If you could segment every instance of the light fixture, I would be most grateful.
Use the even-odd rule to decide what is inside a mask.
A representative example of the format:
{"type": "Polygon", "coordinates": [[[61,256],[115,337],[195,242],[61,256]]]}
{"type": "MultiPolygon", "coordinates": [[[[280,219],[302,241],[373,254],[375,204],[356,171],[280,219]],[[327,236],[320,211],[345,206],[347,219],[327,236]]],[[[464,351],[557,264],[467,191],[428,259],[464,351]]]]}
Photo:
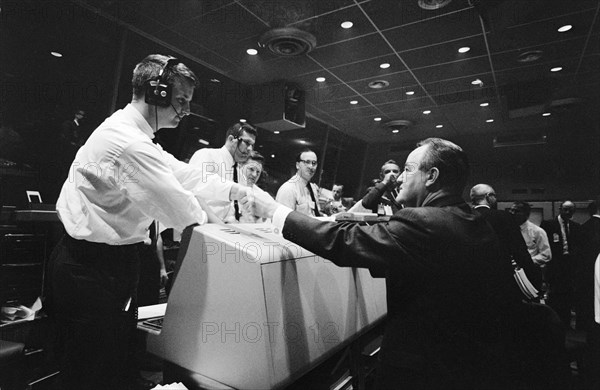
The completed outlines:
{"type": "Polygon", "coordinates": [[[443,128],[443,125],[439,124],[435,126],[437,127],[435,128],[443,128]]]}
{"type": "Polygon", "coordinates": [[[241,118],[240,120],[239,118],[239,122],[244,123],[248,122],[246,120],[246,119],[241,118]]]}
{"type": "Polygon", "coordinates": [[[470,51],[470,47],[462,47],[458,49],[458,52],[461,53],[468,53],[466,52],[470,51]]]}
{"type": "Polygon", "coordinates": [[[275,154],[273,154],[272,153],[271,158],[275,158],[275,154]]]}
{"type": "Polygon", "coordinates": [[[470,83],[473,85],[479,86],[482,87],[483,85],[483,81],[477,78],[477,79],[474,80],[470,83]]]}
{"type": "Polygon", "coordinates": [[[406,95],[410,95],[408,96],[413,95],[414,95],[415,92],[413,91],[408,91],[407,90],[406,95]]]}
{"type": "Polygon", "coordinates": [[[317,77],[316,80],[318,82],[323,82],[327,79],[324,77],[317,77]]]}
{"type": "Polygon", "coordinates": [[[393,128],[392,133],[397,133],[400,131],[398,129],[394,129],[393,128]]]}
{"type": "Polygon", "coordinates": [[[558,32],[566,32],[572,29],[572,25],[565,25],[561,27],[558,30],[558,32]]]}
{"type": "Polygon", "coordinates": [[[425,10],[436,10],[444,7],[448,5],[452,0],[418,0],[418,3],[419,7],[425,10]]]}
{"type": "Polygon", "coordinates": [[[485,107],[489,106],[489,102],[484,102],[480,104],[481,107],[485,107]]]}
{"type": "Polygon", "coordinates": [[[222,82],[220,80],[215,78],[211,78],[210,81],[210,82],[214,83],[218,83],[222,82]]]}
{"type": "Polygon", "coordinates": [[[306,141],[304,140],[299,140],[299,143],[304,144],[306,144],[306,141]]]}
{"type": "Polygon", "coordinates": [[[487,119],[486,121],[487,123],[491,123],[494,122],[494,119],[487,119]]]}
{"type": "Polygon", "coordinates": [[[550,69],[552,73],[553,72],[558,72],[562,70],[563,70],[563,68],[559,66],[560,67],[555,67],[550,69]]]}
{"type": "Polygon", "coordinates": [[[341,27],[345,29],[348,29],[352,27],[353,25],[354,24],[350,21],[346,21],[342,23],[341,22],[341,27]]]}
{"type": "Polygon", "coordinates": [[[246,50],[247,54],[252,55],[257,55],[258,53],[259,52],[255,49],[251,48],[246,50]]]}
{"type": "Polygon", "coordinates": [[[59,52],[52,51],[49,53],[53,56],[59,58],[64,56],[59,52]]]}
{"type": "Polygon", "coordinates": [[[274,131],[274,134],[280,134],[280,131],[274,131]]]}
{"type": "Polygon", "coordinates": [[[208,141],[203,139],[199,139],[198,142],[199,143],[205,145],[209,145],[209,142],[208,141]]]}
{"type": "Polygon", "coordinates": [[[389,86],[389,82],[385,80],[375,80],[368,83],[368,87],[372,89],[381,89],[386,88],[389,86]]]}
{"type": "Polygon", "coordinates": [[[423,114],[428,115],[431,113],[431,110],[427,110],[423,111],[423,114]]]}
{"type": "Polygon", "coordinates": [[[381,65],[380,63],[380,68],[382,69],[386,69],[390,67],[391,65],[388,63],[382,63],[381,65]]]}
{"type": "Polygon", "coordinates": [[[546,112],[541,115],[545,117],[552,115],[551,114],[550,112],[546,112]]]}
{"type": "Polygon", "coordinates": [[[358,104],[358,101],[357,100],[353,100],[349,102],[351,103],[350,104],[354,105],[358,104]]]}
{"type": "Polygon", "coordinates": [[[375,116],[374,121],[378,122],[382,120],[382,118],[380,117],[376,117],[375,116]]]}

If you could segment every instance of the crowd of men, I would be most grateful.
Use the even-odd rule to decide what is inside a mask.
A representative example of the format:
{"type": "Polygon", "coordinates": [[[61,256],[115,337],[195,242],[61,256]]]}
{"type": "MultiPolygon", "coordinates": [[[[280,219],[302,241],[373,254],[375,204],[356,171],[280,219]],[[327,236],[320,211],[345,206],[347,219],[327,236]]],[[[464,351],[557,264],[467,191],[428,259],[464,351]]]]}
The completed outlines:
{"type": "MultiPolygon", "coordinates": [[[[223,148],[198,150],[188,164],[180,161],[151,141],[159,128],[174,128],[189,111],[197,79],[193,72],[177,59],[151,54],[134,68],[132,102],[106,119],[77,151],[71,170],[73,174],[64,184],[56,206],[66,233],[51,255],[49,303],[62,341],[59,385],[65,389],[132,389],[128,365],[132,334],[135,328],[136,293],[139,270],[138,244],[148,237],[148,227],[156,220],[163,227],[179,230],[207,223],[223,223],[272,221],[285,238],[342,267],[365,267],[375,276],[386,278],[388,312],[377,373],[376,389],[459,389],[567,388],[562,338],[569,323],[574,296],[584,292],[573,289],[575,279],[593,283],[592,256],[598,253],[598,202],[591,221],[582,227],[572,222],[574,203],[563,202],[558,218],[543,224],[541,229],[528,221],[529,205],[514,203],[510,214],[495,210],[497,196],[490,185],[476,185],[471,192],[474,209],[462,198],[470,170],[467,155],[457,144],[436,137],[419,142],[403,164],[390,160],[383,164],[379,178],[359,203],[363,207],[389,216],[386,222],[373,224],[341,223],[314,217],[346,211],[340,184],[333,187],[333,198],[321,209],[318,186],[312,181],[318,166],[317,154],[311,150],[301,150],[296,159],[296,174],[280,186],[275,199],[257,186],[265,160],[254,148],[258,132],[250,124],[238,123],[228,129],[223,148]],[[525,300],[514,279],[515,266],[523,268],[538,289],[547,281],[550,307],[525,300]],[[557,312],[566,325],[562,328],[557,312]]],[[[588,293],[580,303],[584,320],[576,324],[597,331],[598,317],[594,321],[588,293]]]]}

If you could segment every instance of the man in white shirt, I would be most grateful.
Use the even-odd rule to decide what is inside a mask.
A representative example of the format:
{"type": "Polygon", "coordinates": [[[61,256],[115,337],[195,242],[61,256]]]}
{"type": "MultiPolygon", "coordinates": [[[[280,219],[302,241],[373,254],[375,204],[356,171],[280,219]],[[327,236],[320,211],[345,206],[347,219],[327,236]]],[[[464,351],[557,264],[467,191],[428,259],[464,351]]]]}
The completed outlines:
{"type": "MultiPolygon", "coordinates": [[[[257,134],[256,129],[247,123],[236,123],[227,130],[226,135],[225,144],[220,148],[206,148],[196,151],[190,160],[189,164],[193,166],[201,168],[203,172],[210,172],[219,176],[222,181],[239,182],[242,184],[241,165],[246,162],[250,154],[253,150],[257,134]]],[[[221,198],[216,197],[207,199],[207,204],[219,219],[226,222],[230,222],[239,221],[241,215],[240,206],[226,198],[221,198]]]]}
{"type": "Polygon", "coordinates": [[[63,351],[59,359],[60,389],[127,389],[132,334],[135,329],[137,284],[139,276],[138,246],[148,235],[148,228],[153,220],[159,220],[162,226],[183,230],[188,226],[207,223],[207,215],[197,197],[236,199],[247,195],[247,190],[231,182],[222,182],[218,176],[207,174],[178,160],[151,141],[159,128],[175,128],[187,113],[198,80],[193,72],[178,60],[161,55],[150,55],[137,65],[133,72],[133,95],[131,103],[108,118],[97,128],[77,153],[57,202],[58,215],[67,233],[57,245],[50,259],[50,284],[49,299],[51,315],[55,317],[63,351]]]}
{"type": "Polygon", "coordinates": [[[312,216],[321,216],[318,202],[319,196],[319,187],[315,184],[310,182],[316,172],[318,164],[317,156],[311,149],[305,149],[296,156],[296,166],[297,172],[294,176],[280,186],[278,190],[276,197],[277,202],[286,206],[305,215],[312,216]]]}

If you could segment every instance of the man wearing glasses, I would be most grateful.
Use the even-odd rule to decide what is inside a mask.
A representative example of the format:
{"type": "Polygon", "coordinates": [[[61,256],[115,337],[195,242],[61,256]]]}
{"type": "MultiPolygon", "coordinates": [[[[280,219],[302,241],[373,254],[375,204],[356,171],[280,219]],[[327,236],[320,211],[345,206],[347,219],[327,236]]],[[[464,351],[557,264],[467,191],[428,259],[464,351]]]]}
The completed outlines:
{"type": "Polygon", "coordinates": [[[318,204],[319,194],[319,187],[311,181],[318,167],[317,155],[311,149],[305,149],[296,156],[296,165],[297,173],[279,188],[276,197],[277,202],[303,214],[310,216],[323,216],[318,204]]]}
{"type": "MultiPolygon", "coordinates": [[[[225,144],[220,148],[206,148],[196,151],[190,160],[189,164],[202,168],[203,172],[218,174],[223,181],[233,181],[245,185],[245,179],[241,172],[241,167],[248,159],[254,148],[257,132],[254,127],[246,123],[236,123],[227,130],[226,135],[225,144]]],[[[239,221],[241,216],[242,211],[236,201],[231,201],[227,199],[208,199],[207,203],[217,217],[223,221],[239,221]]]]}

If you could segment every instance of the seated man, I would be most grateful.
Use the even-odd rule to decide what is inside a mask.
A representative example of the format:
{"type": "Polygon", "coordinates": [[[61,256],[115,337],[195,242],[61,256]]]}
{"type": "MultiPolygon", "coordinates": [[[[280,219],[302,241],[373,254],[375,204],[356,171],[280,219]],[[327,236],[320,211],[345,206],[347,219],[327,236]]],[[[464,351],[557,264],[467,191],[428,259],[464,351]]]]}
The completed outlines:
{"type": "Polygon", "coordinates": [[[394,160],[389,160],[381,166],[380,179],[376,182],[367,191],[361,202],[363,207],[370,210],[374,213],[382,215],[392,215],[403,206],[397,202],[396,198],[398,194],[397,189],[398,185],[396,181],[400,173],[400,168],[394,160]]]}
{"type": "Polygon", "coordinates": [[[332,197],[327,202],[323,210],[325,214],[331,215],[346,211],[348,207],[344,203],[342,196],[344,186],[340,184],[334,184],[332,188],[332,197]]]}

